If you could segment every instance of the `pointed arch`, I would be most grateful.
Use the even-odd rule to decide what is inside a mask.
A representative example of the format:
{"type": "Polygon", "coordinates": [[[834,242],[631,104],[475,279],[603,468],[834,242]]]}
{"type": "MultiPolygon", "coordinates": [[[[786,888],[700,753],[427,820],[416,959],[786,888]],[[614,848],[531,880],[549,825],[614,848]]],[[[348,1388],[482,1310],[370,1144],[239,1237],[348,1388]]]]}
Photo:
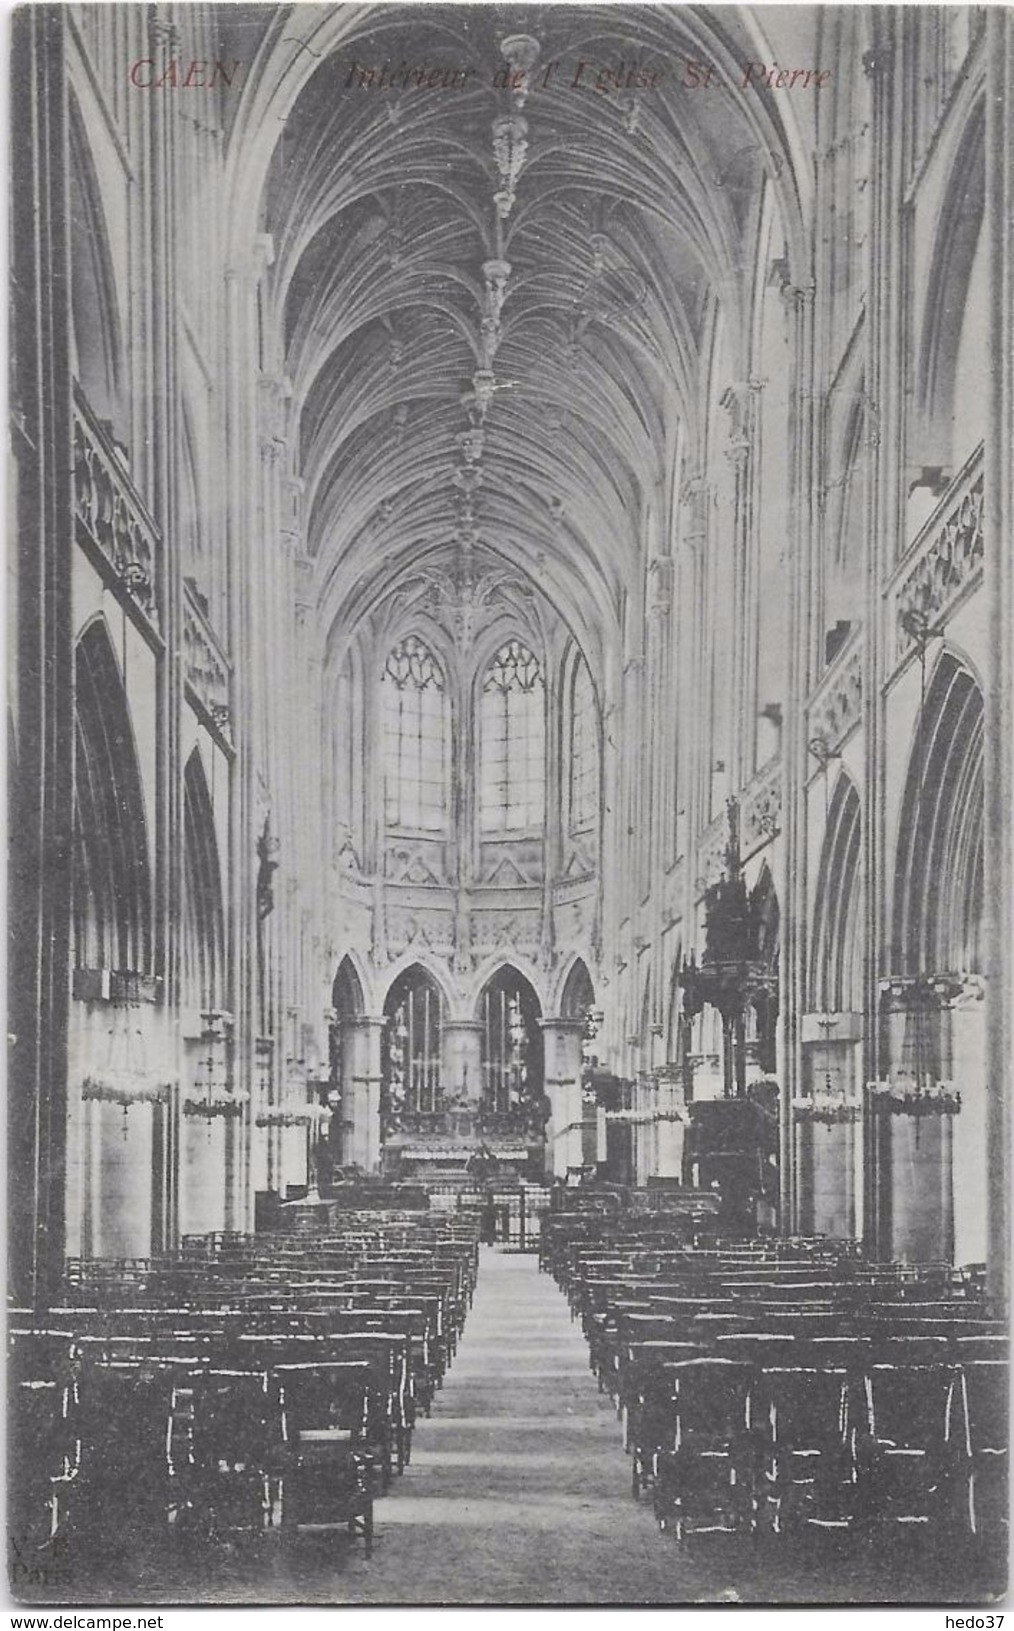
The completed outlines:
{"type": "Polygon", "coordinates": [[[186,763],[184,775],[184,899],[183,988],[188,1005],[213,1011],[224,1005],[224,904],[213,805],[199,749],[195,747],[186,763]]]}
{"type": "Polygon", "coordinates": [[[483,987],[478,1000],[478,1017],[482,1026],[481,1048],[484,1110],[492,1114],[510,1114],[541,1099],[543,1090],[544,1058],[541,1005],[534,986],[515,966],[505,962],[492,974],[483,987]]]}
{"type": "Polygon", "coordinates": [[[595,1006],[595,990],[587,966],[582,958],[576,957],[570,969],[562,989],[559,1006],[559,1012],[564,1018],[584,1019],[589,1009],[595,1006]]]}
{"type": "Polygon", "coordinates": [[[984,820],[983,695],[975,676],[956,654],[946,649],[939,657],[928,685],[911,752],[899,824],[893,920],[895,968],[901,974],[981,969],[982,948],[984,820]]]}
{"type": "Polygon", "coordinates": [[[339,1022],[362,1016],[366,1012],[363,987],[357,970],[350,956],[346,955],[340,963],[333,983],[332,994],[332,1003],[339,1022]]]}
{"type": "Polygon", "coordinates": [[[121,672],[104,619],[99,617],[85,629],[78,642],[75,657],[75,790],[72,906],[76,965],[148,973],[152,954],[152,901],[146,814],[136,744],[121,672]]]}
{"type": "Polygon", "coordinates": [[[385,1132],[400,1130],[404,1114],[429,1114],[441,1108],[442,1032],[445,1010],[441,989],[431,973],[417,961],[403,970],[392,982],[384,1003],[385,1026],[381,1043],[382,1117],[385,1132]]]}
{"type": "Polygon", "coordinates": [[[95,416],[107,426],[116,440],[124,440],[122,389],[123,363],[122,328],[105,209],[84,123],[74,92],[69,97],[71,320],[74,372],[95,416]]]}
{"type": "Polygon", "coordinates": [[[831,1012],[858,1011],[862,1009],[862,965],[861,812],[859,794],[851,777],[843,769],[838,776],[828,813],[817,880],[811,963],[809,973],[809,999],[812,1010],[831,1012]]]}
{"type": "Polygon", "coordinates": [[[965,336],[966,298],[981,234],[985,205],[985,112],[981,101],[971,111],[957,149],[938,220],[936,239],[926,285],[927,293],[917,365],[916,392],[918,442],[911,455],[914,465],[943,467],[953,474],[956,462],[954,413],[961,347],[965,336]]]}
{"type": "Polygon", "coordinates": [[[453,993],[449,985],[447,972],[435,955],[413,943],[392,963],[387,971],[386,983],[378,982],[374,989],[382,1012],[387,1012],[392,990],[405,975],[417,970],[431,980],[440,994],[442,1013],[450,1014],[453,1004],[453,993]]]}

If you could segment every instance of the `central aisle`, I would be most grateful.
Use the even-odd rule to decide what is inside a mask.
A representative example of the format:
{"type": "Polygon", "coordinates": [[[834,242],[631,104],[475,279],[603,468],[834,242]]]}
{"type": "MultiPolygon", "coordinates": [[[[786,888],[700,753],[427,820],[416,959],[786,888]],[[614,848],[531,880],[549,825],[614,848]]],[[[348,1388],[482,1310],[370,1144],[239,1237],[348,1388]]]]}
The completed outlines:
{"type": "Polygon", "coordinates": [[[377,1542],[372,1562],[351,1558],[342,1573],[335,1599],[350,1602],[429,1603],[662,1603],[692,1598],[686,1565],[656,1528],[649,1506],[632,1501],[620,1425],[608,1398],[599,1394],[579,1325],[571,1322],[565,1298],[531,1255],[502,1255],[484,1247],[476,1297],[456,1356],[430,1417],[417,1423],[411,1466],[375,1508],[377,1542]]]}

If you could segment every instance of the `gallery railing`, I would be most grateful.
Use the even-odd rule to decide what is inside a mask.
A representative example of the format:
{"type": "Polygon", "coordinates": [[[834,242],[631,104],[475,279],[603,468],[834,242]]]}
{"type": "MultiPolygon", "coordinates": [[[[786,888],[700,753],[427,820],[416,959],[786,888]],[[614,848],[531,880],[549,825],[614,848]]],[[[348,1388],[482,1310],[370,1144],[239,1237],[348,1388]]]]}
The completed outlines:
{"type": "Polygon", "coordinates": [[[897,668],[917,646],[917,627],[941,627],[981,580],[984,548],[984,483],[983,448],[981,444],[949,486],[938,505],[900,561],[886,590],[894,639],[893,664],[897,668]]]}
{"type": "Polygon", "coordinates": [[[92,556],[103,575],[124,600],[132,604],[157,634],[160,627],[160,609],[158,603],[158,574],[161,541],[158,529],[133,485],[112,440],[95,417],[81,390],[74,390],[73,445],[74,509],[78,539],[92,556]]]}

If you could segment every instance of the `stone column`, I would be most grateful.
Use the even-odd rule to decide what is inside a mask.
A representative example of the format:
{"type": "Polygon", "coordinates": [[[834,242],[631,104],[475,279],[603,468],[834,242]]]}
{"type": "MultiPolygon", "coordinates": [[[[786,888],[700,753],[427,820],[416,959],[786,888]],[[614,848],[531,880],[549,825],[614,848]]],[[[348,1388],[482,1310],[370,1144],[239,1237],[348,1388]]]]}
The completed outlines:
{"type": "Polygon", "coordinates": [[[753,718],[752,696],[756,649],[756,626],[755,603],[750,594],[751,580],[750,562],[754,551],[754,522],[756,474],[753,453],[757,416],[756,398],[761,383],[753,380],[732,385],[723,394],[720,405],[730,414],[729,443],[724,452],[734,471],[732,556],[733,562],[733,600],[731,626],[731,682],[733,699],[729,727],[729,791],[735,794],[748,780],[752,770],[753,718]]]}
{"type": "Polygon", "coordinates": [[[442,1026],[441,1090],[444,1097],[462,1097],[478,1104],[482,1096],[482,1041],[484,1026],[479,1020],[448,1020],[442,1026]]]}
{"type": "Polygon", "coordinates": [[[379,1168],[381,1150],[380,1131],[380,1043],[386,1020],[383,1016],[357,1016],[339,1021],[340,1033],[343,1118],[353,1123],[344,1148],[347,1159],[369,1173],[379,1168]]]}
{"type": "Polygon", "coordinates": [[[270,238],[258,234],[226,270],[226,420],[229,451],[226,518],[230,584],[228,640],[233,667],[232,691],[233,739],[238,756],[230,784],[230,823],[235,838],[228,858],[229,886],[233,907],[227,918],[227,1004],[235,1015],[233,1066],[235,1086],[250,1097],[251,1113],[235,1131],[235,1215],[239,1225],[253,1228],[254,1190],[266,1181],[260,1152],[255,1149],[252,1123],[261,1090],[256,1041],[259,1028],[256,943],[259,930],[256,895],[258,798],[255,745],[258,722],[257,675],[262,636],[257,622],[257,584],[252,561],[251,538],[260,538],[259,504],[258,347],[258,285],[274,254],[270,238]]]}
{"type": "Polygon", "coordinates": [[[1014,833],[1009,815],[1014,804],[1014,750],[1010,726],[1014,703],[1014,562],[1010,545],[1014,524],[1014,268],[1011,255],[1010,224],[1014,208],[1014,21],[1008,8],[995,7],[986,12],[986,210],[990,263],[990,380],[993,431],[985,446],[985,580],[989,597],[990,663],[985,690],[985,743],[986,813],[985,866],[986,938],[990,985],[986,1018],[988,1140],[991,1153],[988,1175],[988,1279],[990,1295],[998,1309],[1006,1306],[1009,1293],[1010,1247],[1010,1106],[1014,1083],[1014,833]]]}
{"type": "Polygon", "coordinates": [[[541,1021],[545,1050],[545,1085],[551,1108],[547,1131],[547,1176],[565,1176],[569,1167],[583,1164],[584,1148],[583,1132],[584,1110],[581,1077],[582,1055],[581,1049],[584,1027],[582,1019],[550,1018],[541,1021]]]}
{"type": "MultiPolygon", "coordinates": [[[[178,340],[176,256],[179,236],[176,203],[176,109],[170,98],[150,98],[149,150],[151,158],[147,179],[150,243],[148,264],[150,417],[145,429],[149,462],[147,498],[162,538],[156,589],[166,653],[158,673],[158,768],[154,846],[154,929],[155,971],[163,978],[163,1000],[170,1014],[179,999],[184,852],[183,773],[180,732],[183,691],[183,564],[177,544],[176,513],[179,484],[177,463],[181,449],[177,345],[178,340]]],[[[167,18],[152,14],[149,23],[150,50],[156,61],[169,60],[178,48],[178,32],[167,18]]]]}
{"type": "Polygon", "coordinates": [[[988,1218],[990,1170],[995,1163],[990,1159],[993,1148],[990,1123],[990,1101],[994,1080],[987,1070],[987,1005],[990,999],[982,976],[966,976],[962,990],[947,1008],[945,1023],[949,1026],[951,1060],[944,1066],[961,1096],[961,1109],[953,1119],[954,1260],[957,1264],[989,1262],[988,1218]]]}
{"type": "Polygon", "coordinates": [[[655,1171],[660,1176],[680,1178],[682,1173],[685,1132],[688,1124],[683,1082],[683,1072],[678,1066],[660,1069],[657,1076],[657,1108],[661,1118],[657,1125],[657,1159],[655,1171]]]}
{"type": "MultiPolygon", "coordinates": [[[[866,389],[877,419],[867,500],[864,670],[862,675],[865,761],[862,795],[863,876],[866,928],[864,955],[864,1080],[871,1081],[878,1076],[879,980],[888,971],[882,961],[890,941],[886,903],[888,862],[881,796],[886,770],[883,691],[886,633],[882,588],[903,545],[902,488],[904,422],[901,365],[904,354],[904,215],[901,208],[905,144],[897,140],[897,109],[904,98],[894,39],[899,25],[897,7],[875,8],[874,45],[863,61],[872,82],[872,156],[866,389]]],[[[884,1118],[868,1116],[864,1130],[865,1151],[864,1244],[874,1257],[890,1250],[891,1219],[884,1214],[882,1168],[887,1156],[889,1130],[880,1124],[884,1118]]]]}
{"type": "Polygon", "coordinates": [[[11,821],[10,920],[19,953],[10,966],[8,1029],[15,1039],[10,1054],[8,1125],[10,1171],[18,1174],[18,1203],[8,1209],[11,1286],[18,1300],[42,1306],[59,1288],[65,1248],[64,1194],[73,794],[73,662],[71,621],[72,515],[71,453],[67,145],[67,71],[63,52],[68,19],[53,7],[27,7],[12,18],[10,135],[16,185],[11,196],[12,346],[14,369],[10,404],[18,527],[16,638],[11,654],[20,678],[11,699],[17,722],[18,760],[11,821]]]}
{"type": "Polygon", "coordinates": [[[794,355],[791,406],[789,671],[783,729],[783,871],[777,885],[782,906],[779,1004],[781,1043],[779,1054],[780,1103],[779,1108],[779,1215],[781,1232],[790,1233],[799,1226],[791,1100],[800,1093],[803,1075],[800,1018],[805,1006],[807,894],[806,797],[807,723],[805,701],[818,668],[815,652],[814,557],[816,475],[814,465],[814,288],[787,285],[783,291],[792,313],[794,355]]]}
{"type": "Polygon", "coordinates": [[[149,1105],[133,1105],[125,1113],[117,1104],[97,1103],[94,1109],[98,1132],[96,1255],[116,1257],[146,1255],[150,1249],[151,1225],[151,1121],[153,1112],[149,1105]]]}

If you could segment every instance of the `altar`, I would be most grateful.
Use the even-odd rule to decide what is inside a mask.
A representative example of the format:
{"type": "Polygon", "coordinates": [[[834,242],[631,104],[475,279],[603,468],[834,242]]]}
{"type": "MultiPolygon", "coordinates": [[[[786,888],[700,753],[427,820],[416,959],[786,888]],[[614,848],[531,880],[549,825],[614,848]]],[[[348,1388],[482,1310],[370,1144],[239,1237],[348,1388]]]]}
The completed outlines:
{"type": "Polygon", "coordinates": [[[381,1163],[385,1176],[431,1184],[447,1179],[475,1182],[494,1175],[505,1179],[542,1178],[544,1166],[544,1141],[541,1131],[522,1109],[491,1113],[475,1105],[465,1108],[443,1109],[430,1112],[402,1112],[395,1125],[388,1124],[382,1146],[381,1163]]]}

